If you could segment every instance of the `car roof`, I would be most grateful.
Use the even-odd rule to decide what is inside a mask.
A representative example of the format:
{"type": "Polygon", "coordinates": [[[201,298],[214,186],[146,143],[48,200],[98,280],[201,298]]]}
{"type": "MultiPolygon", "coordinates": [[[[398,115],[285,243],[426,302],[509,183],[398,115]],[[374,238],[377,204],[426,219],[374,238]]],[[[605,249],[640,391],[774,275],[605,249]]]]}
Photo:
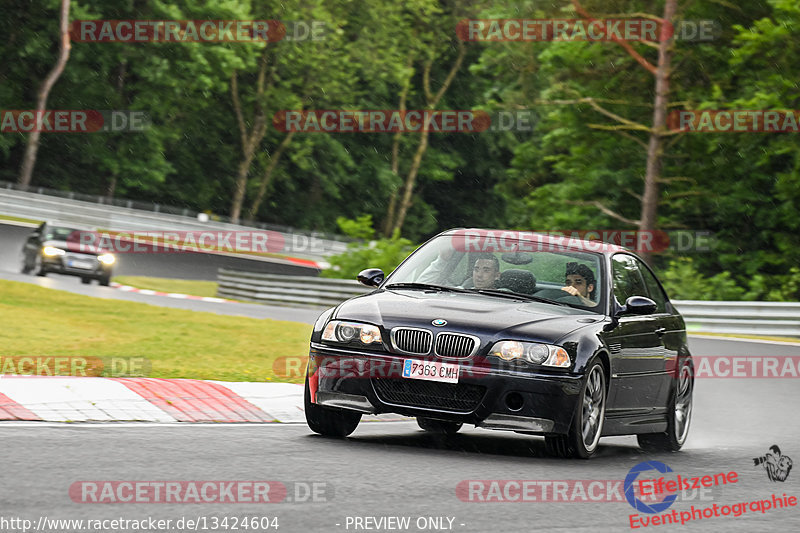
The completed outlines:
{"type": "Polygon", "coordinates": [[[609,255],[620,252],[636,254],[627,248],[618,245],[602,242],[598,240],[581,239],[579,233],[588,234],[594,233],[599,235],[604,231],[586,232],[558,232],[554,231],[549,233],[518,230],[475,228],[455,228],[441,233],[438,235],[455,236],[461,235],[467,238],[485,238],[494,240],[486,242],[497,242],[501,239],[521,240],[549,246],[562,250],[581,251],[588,253],[600,253],[604,255],[609,255]]]}

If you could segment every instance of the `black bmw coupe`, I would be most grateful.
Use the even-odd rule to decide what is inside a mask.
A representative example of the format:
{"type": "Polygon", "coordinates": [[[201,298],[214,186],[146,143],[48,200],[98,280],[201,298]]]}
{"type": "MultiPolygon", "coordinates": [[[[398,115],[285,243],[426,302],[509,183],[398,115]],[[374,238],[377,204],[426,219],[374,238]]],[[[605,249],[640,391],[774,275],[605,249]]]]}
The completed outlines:
{"type": "Polygon", "coordinates": [[[325,311],[316,322],[310,344],[310,357],[305,386],[305,410],[308,426],[315,432],[330,436],[347,436],[355,430],[363,413],[396,413],[416,418],[422,430],[454,434],[464,423],[486,428],[544,436],[547,451],[555,456],[588,458],[596,452],[600,437],[636,434],[642,449],[676,452],[685,444],[692,414],[693,368],[684,322],[649,267],[633,253],[615,245],[521,232],[460,229],[439,234],[415,251],[387,279],[379,269],[364,270],[358,280],[376,290],[325,311]]]}

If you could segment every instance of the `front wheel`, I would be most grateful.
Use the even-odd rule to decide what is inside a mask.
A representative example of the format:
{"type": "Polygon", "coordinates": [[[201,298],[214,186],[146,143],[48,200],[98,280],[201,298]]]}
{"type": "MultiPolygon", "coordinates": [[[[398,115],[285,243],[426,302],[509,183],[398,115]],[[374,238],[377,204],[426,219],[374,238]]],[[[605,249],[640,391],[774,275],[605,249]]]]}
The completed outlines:
{"type": "Polygon", "coordinates": [[[421,417],[417,417],[417,422],[420,428],[428,432],[443,434],[455,434],[461,429],[462,423],[439,420],[421,417]]]}
{"type": "Polygon", "coordinates": [[[590,458],[596,451],[603,427],[607,392],[605,372],[602,363],[595,361],[587,373],[587,377],[582,388],[580,399],[568,435],[564,436],[545,436],[545,445],[548,453],[558,457],[572,457],[586,459],[590,458]]]}
{"type": "Polygon", "coordinates": [[[100,277],[98,281],[100,286],[109,286],[111,278],[110,275],[107,276],[100,277]]]}
{"type": "Polygon", "coordinates": [[[32,270],[30,266],[28,264],[27,257],[23,252],[21,259],[20,272],[23,274],[29,274],[32,270]]]}
{"type": "Polygon", "coordinates": [[[666,433],[641,434],[637,436],[639,446],[644,450],[658,452],[676,452],[681,449],[687,438],[691,420],[693,388],[694,384],[692,363],[688,360],[683,360],[677,378],[677,384],[670,405],[670,415],[666,433]]]}
{"type": "Polygon", "coordinates": [[[304,403],[304,407],[306,420],[309,427],[314,432],[325,436],[342,438],[351,434],[357,427],[361,418],[361,413],[342,409],[324,407],[311,402],[308,377],[307,375],[305,380],[304,403]]]}
{"type": "Polygon", "coordinates": [[[42,277],[46,276],[47,272],[45,269],[41,256],[37,254],[35,260],[33,269],[36,276],[40,276],[42,277]]]}

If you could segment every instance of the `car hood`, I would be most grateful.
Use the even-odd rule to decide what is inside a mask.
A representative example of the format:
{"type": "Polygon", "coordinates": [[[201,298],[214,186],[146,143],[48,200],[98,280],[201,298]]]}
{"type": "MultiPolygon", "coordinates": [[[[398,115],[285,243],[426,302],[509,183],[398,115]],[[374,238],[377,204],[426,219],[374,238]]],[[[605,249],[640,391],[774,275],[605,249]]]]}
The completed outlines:
{"type": "Polygon", "coordinates": [[[61,249],[66,251],[91,255],[99,255],[107,252],[108,251],[89,244],[81,244],[77,242],[69,242],[61,240],[47,240],[42,243],[42,246],[49,246],[61,249]]]}
{"type": "Polygon", "coordinates": [[[605,316],[578,309],[538,302],[526,302],[484,295],[400,289],[378,291],[346,301],[337,308],[335,319],[361,321],[384,326],[387,330],[399,326],[421,327],[432,330],[452,331],[473,334],[485,339],[515,338],[537,340],[543,342],[554,342],[576,329],[604,321],[605,316]],[[431,322],[437,319],[447,320],[447,324],[440,328],[434,327],[431,322]]]}

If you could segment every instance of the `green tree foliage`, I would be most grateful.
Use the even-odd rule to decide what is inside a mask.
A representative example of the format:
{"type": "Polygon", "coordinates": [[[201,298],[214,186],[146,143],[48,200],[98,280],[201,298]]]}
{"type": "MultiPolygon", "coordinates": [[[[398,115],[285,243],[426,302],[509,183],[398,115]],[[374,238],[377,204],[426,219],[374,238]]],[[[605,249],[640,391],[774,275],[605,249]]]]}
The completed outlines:
{"type": "MultiPolygon", "coordinates": [[[[333,262],[348,278],[369,265],[392,270],[406,251],[438,231],[457,226],[506,227],[528,230],[634,229],[640,214],[647,132],[604,130],[613,121],[597,107],[644,125],[652,121],[653,79],[623,48],[608,42],[468,42],[457,74],[437,109],[532,110],[536,118],[533,129],[429,135],[400,234],[381,240],[392,198],[401,195],[422,137],[417,133],[298,133],[290,138],[270,124],[275,111],[287,109],[398,109],[404,95],[407,109],[424,108],[430,100],[424,89],[426,64],[433,92],[442,86],[461,50],[453,28],[459,18],[574,18],[572,0],[442,1],[278,0],[72,0],[72,19],[272,19],[323,22],[325,39],[260,43],[73,43],[67,67],[48,98],[50,109],[127,109],[147,112],[153,126],[140,133],[43,134],[32,185],[172,204],[229,216],[242,152],[240,129],[231,95],[232,74],[236,72],[245,129],[253,129],[258,105],[269,123],[247,169],[242,214],[264,222],[327,231],[340,231],[339,219],[365,243],[333,262]],[[259,60],[266,54],[271,85],[258,93],[259,60]]],[[[800,255],[800,144],[792,133],[687,133],[669,136],[665,149],[657,227],[664,230],[708,230],[716,236],[714,251],[686,256],[663,254],[652,260],[681,298],[798,299],[800,255]]],[[[720,30],[712,42],[676,42],[669,100],[675,109],[797,109],[800,98],[795,67],[800,63],[800,4],[795,0],[750,0],[743,2],[680,0],[679,11],[685,20],[713,19],[720,30]]],[[[58,48],[58,0],[5,0],[0,21],[0,109],[33,109],[37,87],[52,65],[58,48]]],[[[603,14],[662,13],[666,0],[580,0],[588,12],[603,14]]],[[[16,181],[25,143],[23,133],[0,133],[0,180],[16,181]]],[[[636,43],[636,49],[652,63],[657,50],[636,43]]]]}
{"type": "Polygon", "coordinates": [[[354,279],[359,272],[367,268],[380,268],[387,275],[393,271],[415,248],[410,240],[400,237],[397,231],[389,238],[384,237],[374,240],[375,232],[371,215],[363,215],[354,220],[341,217],[336,220],[340,229],[345,235],[360,240],[349,244],[346,252],[334,256],[329,259],[332,268],[323,271],[323,277],[354,279]]]}

